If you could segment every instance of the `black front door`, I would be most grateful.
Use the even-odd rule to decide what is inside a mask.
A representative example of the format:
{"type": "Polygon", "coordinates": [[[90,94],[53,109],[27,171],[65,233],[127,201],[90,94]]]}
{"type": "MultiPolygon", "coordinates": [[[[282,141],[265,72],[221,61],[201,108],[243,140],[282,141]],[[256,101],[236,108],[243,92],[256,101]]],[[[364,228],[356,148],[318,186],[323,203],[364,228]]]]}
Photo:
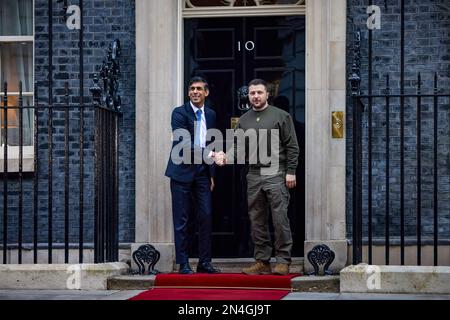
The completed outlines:
{"type": "MultiPolygon", "coordinates": [[[[291,191],[289,214],[294,243],[292,256],[303,256],[305,204],[304,146],[305,136],[305,20],[303,16],[286,16],[284,17],[214,18],[186,19],[184,24],[185,30],[185,92],[187,92],[188,79],[196,75],[203,76],[209,83],[211,92],[206,103],[217,112],[217,126],[225,136],[225,130],[231,128],[231,120],[240,116],[245,112],[238,108],[237,90],[254,78],[262,78],[269,83],[270,103],[289,112],[293,117],[300,148],[299,165],[297,171],[297,187],[291,191]]],[[[216,169],[216,187],[213,193],[213,257],[253,257],[253,252],[246,200],[246,167],[242,165],[230,165],[216,169]]],[[[191,254],[195,257],[198,247],[196,241],[192,241],[191,254]]],[[[195,235],[195,224],[191,230],[195,235]]]]}

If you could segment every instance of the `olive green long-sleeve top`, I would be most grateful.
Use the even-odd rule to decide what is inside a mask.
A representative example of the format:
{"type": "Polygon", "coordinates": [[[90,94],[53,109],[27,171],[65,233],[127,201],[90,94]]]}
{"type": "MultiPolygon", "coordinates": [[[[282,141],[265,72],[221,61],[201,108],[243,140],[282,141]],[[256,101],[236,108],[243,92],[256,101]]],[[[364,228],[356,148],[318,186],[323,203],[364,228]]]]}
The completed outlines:
{"type": "MultiPolygon", "coordinates": [[[[278,157],[274,157],[279,161],[279,165],[282,170],[286,170],[288,174],[295,174],[298,163],[299,149],[295,129],[292,118],[290,114],[281,109],[270,105],[262,111],[256,111],[251,109],[241,116],[238,122],[236,129],[242,129],[245,133],[248,129],[252,129],[256,130],[259,142],[260,130],[264,129],[268,130],[267,141],[267,146],[269,154],[278,151],[278,157]],[[278,148],[271,147],[271,129],[277,130],[279,138],[279,143],[278,148]]],[[[257,164],[250,164],[250,167],[265,167],[270,165],[261,163],[258,151],[257,164]]],[[[246,159],[248,162],[249,157],[248,150],[252,150],[252,146],[249,146],[249,139],[246,139],[246,159]]],[[[253,145],[253,151],[257,150],[253,145]]],[[[235,149],[235,158],[236,160],[236,147],[235,149]]]]}

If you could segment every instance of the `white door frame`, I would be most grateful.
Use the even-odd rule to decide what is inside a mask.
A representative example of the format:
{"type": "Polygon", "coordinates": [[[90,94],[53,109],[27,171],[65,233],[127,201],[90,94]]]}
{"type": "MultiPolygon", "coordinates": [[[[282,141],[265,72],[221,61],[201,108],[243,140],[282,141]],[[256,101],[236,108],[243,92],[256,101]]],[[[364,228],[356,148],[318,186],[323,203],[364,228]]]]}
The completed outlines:
{"type": "MultiPolygon", "coordinates": [[[[169,271],[173,269],[174,254],[173,231],[169,182],[164,175],[171,143],[170,106],[181,105],[184,99],[183,86],[183,2],[179,0],[156,1],[136,0],[136,186],[136,221],[135,240],[132,249],[143,243],[152,243],[161,253],[160,271],[169,271]]],[[[346,181],[345,139],[331,139],[331,111],[345,111],[346,97],[346,0],[308,0],[306,4],[306,106],[305,195],[305,256],[316,244],[327,244],[335,253],[335,259],[329,270],[337,271],[343,268],[347,262],[346,219],[345,215],[346,181]]],[[[305,273],[313,268],[305,260],[305,273]]]]}
{"type": "MultiPolygon", "coordinates": [[[[345,111],[345,92],[346,78],[345,74],[346,8],[346,0],[307,0],[305,5],[258,7],[242,7],[194,8],[184,9],[184,0],[177,0],[179,12],[178,57],[178,101],[182,105],[185,95],[183,88],[184,66],[183,21],[188,18],[221,17],[266,16],[305,15],[306,32],[305,43],[306,54],[305,69],[305,168],[305,256],[315,245],[325,243],[336,253],[336,260],[330,268],[339,271],[347,262],[346,224],[345,213],[345,139],[331,139],[331,111],[345,111]]],[[[312,266],[306,260],[305,265],[306,270],[312,270],[312,266]]]]}

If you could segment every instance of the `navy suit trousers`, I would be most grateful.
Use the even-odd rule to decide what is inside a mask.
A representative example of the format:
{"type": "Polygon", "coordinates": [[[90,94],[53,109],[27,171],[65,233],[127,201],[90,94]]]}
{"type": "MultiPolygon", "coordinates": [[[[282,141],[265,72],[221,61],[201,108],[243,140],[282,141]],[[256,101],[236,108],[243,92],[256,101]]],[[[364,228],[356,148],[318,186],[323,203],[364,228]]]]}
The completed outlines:
{"type": "Polygon", "coordinates": [[[188,221],[193,209],[196,214],[198,226],[199,242],[199,263],[211,261],[212,204],[211,203],[210,179],[207,164],[196,165],[196,173],[192,182],[181,182],[171,179],[170,183],[172,196],[172,205],[174,228],[176,259],[176,264],[187,263],[189,258],[188,253],[189,238],[188,231],[188,221]]]}

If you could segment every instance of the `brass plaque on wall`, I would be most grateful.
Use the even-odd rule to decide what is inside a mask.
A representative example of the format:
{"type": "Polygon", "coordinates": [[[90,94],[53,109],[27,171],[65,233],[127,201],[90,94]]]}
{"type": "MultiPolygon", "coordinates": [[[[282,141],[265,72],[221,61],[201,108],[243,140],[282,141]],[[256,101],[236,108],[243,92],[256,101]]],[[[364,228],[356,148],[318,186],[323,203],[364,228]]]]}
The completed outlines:
{"type": "Polygon", "coordinates": [[[342,111],[335,111],[333,112],[332,113],[332,138],[343,138],[344,136],[344,112],[342,111]]]}
{"type": "Polygon", "coordinates": [[[230,127],[231,129],[235,129],[238,123],[239,119],[239,117],[231,117],[230,120],[230,127]]]}

